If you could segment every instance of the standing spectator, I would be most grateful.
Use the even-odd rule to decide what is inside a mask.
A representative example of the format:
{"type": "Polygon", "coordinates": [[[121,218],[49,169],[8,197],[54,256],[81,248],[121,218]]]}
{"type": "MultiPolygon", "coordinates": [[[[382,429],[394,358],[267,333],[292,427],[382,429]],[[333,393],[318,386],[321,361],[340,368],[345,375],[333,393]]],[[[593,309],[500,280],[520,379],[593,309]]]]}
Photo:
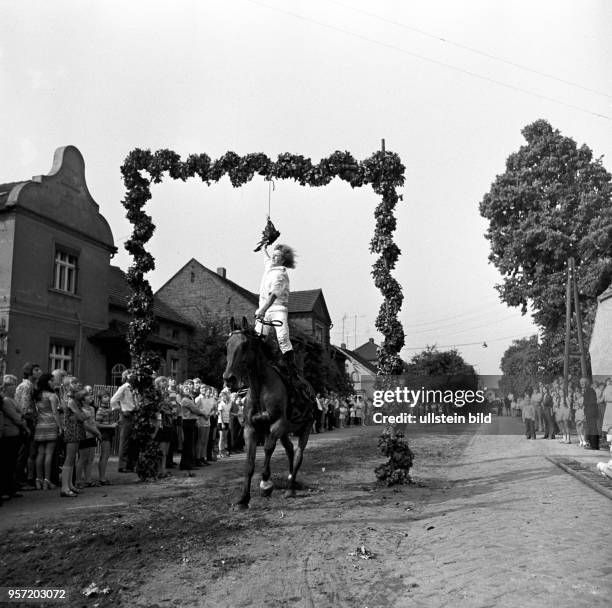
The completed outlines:
{"type": "Polygon", "coordinates": [[[80,487],[84,485],[88,487],[96,487],[101,484],[92,479],[92,469],[95,458],[96,438],[101,439],[101,434],[95,423],[95,417],[96,413],[93,405],[94,399],[92,387],[85,387],[86,393],[82,401],[82,410],[86,417],[83,422],[85,429],[86,437],[79,442],[79,455],[77,465],[77,477],[80,487]]]}
{"type": "Polygon", "coordinates": [[[210,432],[210,419],[213,409],[212,399],[208,398],[209,392],[209,388],[205,385],[200,385],[200,395],[196,398],[195,402],[199,410],[202,415],[197,420],[196,425],[197,431],[196,454],[196,463],[202,465],[209,465],[207,458],[207,451],[210,432]]]}
{"type": "Polygon", "coordinates": [[[321,414],[321,430],[324,431],[327,429],[328,410],[329,406],[329,400],[327,396],[323,396],[320,400],[321,406],[322,407],[321,414]]]}
{"type": "Polygon", "coordinates": [[[170,381],[169,386],[168,403],[172,410],[172,415],[173,425],[171,433],[171,438],[166,459],[166,469],[171,468],[176,468],[176,464],[173,459],[174,454],[179,448],[180,438],[182,435],[182,424],[181,409],[178,401],[178,397],[176,391],[176,384],[174,381],[172,390],[170,387],[170,381]]]}
{"type": "Polygon", "coordinates": [[[542,406],[545,428],[545,432],[544,439],[554,439],[555,437],[554,429],[553,398],[551,394],[551,387],[547,385],[543,387],[543,397],[542,406]]]}
{"type": "Polygon", "coordinates": [[[229,447],[230,453],[238,453],[238,438],[240,431],[240,423],[238,422],[239,406],[239,398],[236,392],[230,395],[230,412],[229,435],[229,447]]]}
{"type": "Polygon", "coordinates": [[[16,477],[18,455],[23,442],[23,438],[30,433],[29,428],[14,398],[17,385],[17,377],[13,375],[4,375],[0,390],[0,404],[3,417],[3,432],[0,441],[0,494],[3,499],[23,496],[19,491],[18,481],[16,477]]]}
{"type": "Polygon", "coordinates": [[[87,417],[82,408],[87,392],[82,388],[82,384],[75,378],[73,378],[70,387],[70,391],[66,410],[64,428],[64,438],[66,446],[66,454],[62,470],[62,481],[61,496],[73,498],[77,496],[79,492],[73,484],[72,476],[80,441],[86,438],[86,433],[84,423],[87,417]]]}
{"type": "Polygon", "coordinates": [[[37,448],[36,467],[36,480],[35,484],[37,489],[54,489],[55,485],[51,481],[52,464],[56,443],[62,429],[62,425],[59,415],[59,400],[55,392],[53,375],[46,373],[41,375],[33,393],[33,399],[36,411],[36,421],[34,439],[37,448]]]}
{"type": "Polygon", "coordinates": [[[208,397],[211,400],[212,406],[210,421],[210,431],[207,449],[207,459],[209,462],[213,462],[217,460],[215,453],[216,452],[217,438],[218,408],[218,404],[216,390],[209,386],[208,397]]]}
{"type": "Polygon", "coordinates": [[[192,397],[192,391],[193,383],[185,383],[182,388],[181,407],[183,436],[183,442],[179,469],[189,471],[196,468],[195,457],[196,431],[196,421],[199,416],[199,411],[192,397]]]}
{"type": "Polygon", "coordinates": [[[338,418],[340,427],[343,428],[346,426],[347,413],[348,413],[346,404],[343,400],[340,404],[338,418]]]}
{"type": "Polygon", "coordinates": [[[584,448],[587,444],[586,439],[584,433],[584,401],[581,397],[580,400],[577,400],[574,407],[575,409],[574,413],[574,417],[577,435],[579,440],[579,446],[584,448]]]}
{"type": "Polygon", "coordinates": [[[522,410],[522,417],[525,424],[525,431],[527,439],[536,439],[535,422],[535,407],[528,395],[524,402],[525,404],[522,410]]]}
{"type": "Polygon", "coordinates": [[[218,407],[218,418],[219,440],[219,457],[229,456],[228,444],[227,442],[229,429],[230,415],[230,393],[228,389],[224,389],[221,393],[220,397],[221,397],[218,407]]]}
{"type": "Polygon", "coordinates": [[[364,407],[363,400],[361,395],[357,395],[355,401],[355,421],[356,425],[363,425],[364,407]]]}
{"type": "Polygon", "coordinates": [[[106,391],[100,395],[100,406],[97,411],[95,420],[98,428],[101,434],[100,447],[100,452],[98,466],[99,483],[102,485],[110,485],[110,481],[107,479],[106,472],[109,457],[113,440],[114,440],[117,424],[114,420],[113,413],[110,404],[110,396],[106,391]]]}
{"type": "Polygon", "coordinates": [[[23,367],[23,380],[17,387],[15,394],[15,400],[27,425],[29,430],[29,434],[23,437],[23,442],[21,446],[17,465],[19,481],[24,481],[28,489],[35,489],[35,461],[37,453],[36,445],[33,438],[36,422],[36,412],[33,397],[35,385],[42,373],[40,366],[35,363],[26,363],[23,367]]]}
{"type": "Polygon", "coordinates": [[[120,410],[119,434],[119,453],[118,472],[122,473],[133,472],[137,457],[131,435],[134,421],[134,414],[137,406],[134,396],[132,382],[132,370],[127,370],[123,371],[122,378],[123,383],[111,398],[111,409],[120,410]]]}
{"type": "Polygon", "coordinates": [[[321,423],[323,411],[321,400],[321,394],[317,392],[316,397],[316,409],[314,410],[313,431],[315,433],[321,433],[321,423]]]}
{"type": "Polygon", "coordinates": [[[356,414],[355,405],[352,399],[349,399],[348,407],[348,411],[349,421],[350,425],[355,426],[356,424],[356,414]]]}
{"type": "Polygon", "coordinates": [[[581,378],[580,383],[582,391],[585,421],[584,425],[585,439],[588,444],[584,449],[599,450],[599,435],[600,431],[599,424],[599,414],[597,404],[597,398],[594,390],[591,386],[590,381],[586,378],[581,378]]]}
{"type": "Polygon", "coordinates": [[[534,391],[531,396],[531,401],[534,406],[535,416],[535,425],[537,432],[544,432],[545,427],[542,407],[543,399],[543,385],[540,381],[537,385],[534,391]]]}
{"type": "Polygon", "coordinates": [[[173,408],[169,398],[168,387],[168,378],[164,376],[157,376],[154,381],[154,385],[158,392],[160,400],[160,411],[158,415],[159,427],[155,435],[155,439],[159,444],[161,455],[158,472],[158,478],[163,479],[172,475],[166,471],[167,456],[171,439],[173,427],[173,408]]]}

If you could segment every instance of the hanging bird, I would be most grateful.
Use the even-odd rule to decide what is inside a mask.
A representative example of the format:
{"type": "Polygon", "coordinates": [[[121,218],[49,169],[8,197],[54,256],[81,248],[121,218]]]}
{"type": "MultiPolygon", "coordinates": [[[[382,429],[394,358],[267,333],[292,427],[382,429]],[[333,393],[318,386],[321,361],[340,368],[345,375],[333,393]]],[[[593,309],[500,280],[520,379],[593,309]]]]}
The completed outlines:
{"type": "Polygon", "coordinates": [[[278,239],[281,233],[278,231],[268,216],[266,225],[262,233],[262,237],[256,248],[253,250],[256,252],[260,251],[263,247],[271,244],[278,239]]]}

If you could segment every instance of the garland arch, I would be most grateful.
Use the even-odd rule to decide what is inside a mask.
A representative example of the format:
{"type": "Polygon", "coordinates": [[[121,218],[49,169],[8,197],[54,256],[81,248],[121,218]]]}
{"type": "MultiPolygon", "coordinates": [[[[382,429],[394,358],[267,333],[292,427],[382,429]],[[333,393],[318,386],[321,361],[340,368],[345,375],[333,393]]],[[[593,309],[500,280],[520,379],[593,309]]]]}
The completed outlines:
{"type": "MultiPolygon", "coordinates": [[[[123,204],[127,211],[126,215],[133,226],[133,233],[124,246],[134,259],[127,273],[128,282],[133,291],[128,308],[132,318],[129,326],[128,339],[133,367],[140,382],[144,382],[144,370],[156,367],[156,355],[146,348],[146,340],[153,328],[153,293],[145,274],[155,269],[154,257],[144,248],[156,229],[151,218],[143,209],[151,196],[150,183],[160,183],[166,172],[172,179],[184,181],[197,175],[207,186],[227,175],[235,188],[247,183],[257,174],[267,180],[292,179],[303,186],[320,187],[328,184],[336,177],[350,184],[352,188],[371,185],[375,193],[383,198],[374,211],[376,222],[374,235],[370,242],[370,252],[380,254],[371,271],[375,285],[384,297],[375,324],[384,337],[378,356],[378,374],[384,376],[400,374],[403,368],[399,353],[404,344],[403,327],[397,317],[403,301],[401,285],[391,275],[401,251],[392,238],[397,224],[393,211],[401,197],[396,190],[403,185],[405,168],[397,154],[382,150],[359,162],[348,152],[337,151],[315,165],[305,156],[281,153],[275,162],[261,152],[240,156],[230,151],[214,161],[206,154],[192,154],[183,161],[177,153],[166,149],[155,151],[135,149],[128,154],[121,169],[126,191],[123,204]],[[141,172],[147,172],[150,177],[144,177],[141,172]]],[[[136,435],[142,437],[145,460],[153,459],[153,452],[147,458],[146,451],[155,449],[149,440],[151,428],[149,413],[154,413],[156,403],[150,386],[141,385],[143,401],[142,414],[137,421],[136,435]]],[[[147,477],[149,473],[141,468],[140,476],[147,477]]]]}

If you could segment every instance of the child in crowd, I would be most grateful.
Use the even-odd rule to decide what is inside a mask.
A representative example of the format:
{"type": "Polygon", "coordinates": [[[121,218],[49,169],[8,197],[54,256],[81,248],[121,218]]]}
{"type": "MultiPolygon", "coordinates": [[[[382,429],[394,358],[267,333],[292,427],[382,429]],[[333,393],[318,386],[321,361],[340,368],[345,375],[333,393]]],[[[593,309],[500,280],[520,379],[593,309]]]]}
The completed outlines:
{"type": "Polygon", "coordinates": [[[115,435],[117,423],[114,419],[114,414],[110,404],[110,395],[107,391],[100,395],[100,406],[96,413],[95,422],[101,434],[100,454],[98,463],[99,483],[102,485],[110,485],[111,482],[107,479],[106,474],[107,465],[111,451],[111,448],[115,435]]]}
{"type": "Polygon", "coordinates": [[[96,439],[96,434],[101,437],[101,433],[97,429],[95,422],[96,413],[93,404],[94,399],[91,391],[86,388],[87,392],[83,399],[82,410],[86,417],[84,423],[86,434],[86,438],[79,441],[79,455],[77,465],[77,487],[82,487],[85,485],[89,487],[95,487],[101,484],[92,480],[92,470],[95,457],[96,439]]]}

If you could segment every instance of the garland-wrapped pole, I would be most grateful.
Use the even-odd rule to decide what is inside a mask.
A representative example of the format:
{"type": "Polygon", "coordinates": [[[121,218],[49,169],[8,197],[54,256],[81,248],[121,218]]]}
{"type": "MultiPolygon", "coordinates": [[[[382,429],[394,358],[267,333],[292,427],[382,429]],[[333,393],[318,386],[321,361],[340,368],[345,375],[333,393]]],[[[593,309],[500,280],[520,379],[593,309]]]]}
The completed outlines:
{"type": "Polygon", "coordinates": [[[404,167],[397,154],[383,150],[360,162],[347,152],[337,151],[315,165],[306,157],[286,153],[280,154],[275,162],[262,153],[249,154],[242,157],[230,151],[213,162],[207,154],[191,155],[184,161],[172,150],[159,150],[154,153],[148,150],[136,149],[129,153],[121,169],[127,193],[123,201],[128,218],[133,225],[133,233],[124,246],[134,259],[126,275],[133,294],[127,307],[132,317],[129,328],[128,339],[140,404],[136,424],[140,453],[138,471],[142,479],[154,476],[154,462],[157,452],[153,447],[153,422],[160,406],[149,381],[151,370],[158,367],[158,357],[146,344],[154,324],[152,291],[145,275],[155,268],[153,256],[144,248],[156,229],[152,220],[144,211],[145,204],[151,197],[150,184],[161,182],[165,172],[173,179],[185,180],[196,175],[208,185],[227,175],[235,188],[248,183],[257,174],[267,179],[292,179],[303,186],[321,187],[337,177],[350,184],[353,188],[369,184],[382,199],[375,212],[376,228],[369,250],[380,255],[372,270],[375,285],[385,297],[375,325],[385,337],[379,355],[379,375],[401,374],[402,364],[399,353],[404,343],[403,329],[397,317],[402,301],[401,287],[391,274],[400,252],[392,237],[397,223],[392,211],[400,198],[395,190],[404,184],[404,167]],[[141,172],[148,172],[149,179],[142,176],[141,172]]]}

